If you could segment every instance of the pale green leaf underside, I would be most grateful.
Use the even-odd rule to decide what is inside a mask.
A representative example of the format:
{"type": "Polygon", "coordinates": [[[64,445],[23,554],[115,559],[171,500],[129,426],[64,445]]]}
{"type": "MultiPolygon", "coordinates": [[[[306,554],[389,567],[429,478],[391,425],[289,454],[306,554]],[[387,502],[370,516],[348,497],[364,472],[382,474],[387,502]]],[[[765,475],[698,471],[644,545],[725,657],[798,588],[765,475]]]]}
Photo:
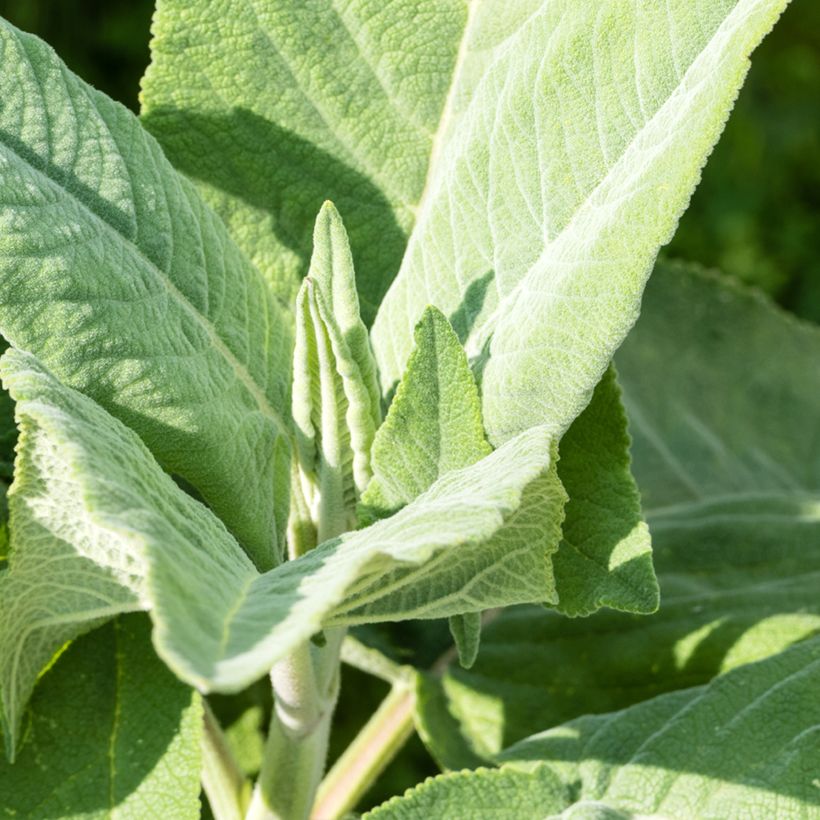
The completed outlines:
{"type": "Polygon", "coordinates": [[[204,205],[192,185],[175,171],[133,115],[71,74],[48,46],[2,22],[0,26],[0,98],[0,330],[15,346],[32,352],[64,382],[89,395],[139,433],[165,469],[188,480],[224,520],[262,569],[275,564],[283,549],[277,538],[287,515],[288,451],[286,412],[289,405],[290,336],[266,284],[233,243],[218,217],[204,205]]]}
{"type": "Polygon", "coordinates": [[[182,677],[201,686],[227,690],[239,689],[268,670],[273,662],[323,627],[412,618],[434,618],[529,600],[540,601],[555,595],[543,544],[557,543],[565,498],[550,457],[551,442],[541,429],[535,428],[471,467],[442,476],[429,490],[391,518],[326,543],[298,559],[260,576],[252,572],[240,583],[213,560],[183,561],[169,553],[158,553],[153,565],[153,596],[158,627],[157,640],[164,657],[182,677]],[[218,587],[219,600],[209,591],[218,587]]]}
{"type": "Polygon", "coordinates": [[[75,642],[44,677],[27,714],[26,736],[15,764],[0,759],[0,814],[42,820],[47,818],[80,817],[89,820],[137,820],[160,816],[174,820],[193,820],[200,816],[200,740],[203,711],[197,694],[174,678],[154,652],[150,640],[150,624],[145,616],[128,616],[75,642]]]}
{"type": "Polygon", "coordinates": [[[145,584],[146,552],[150,549],[168,550],[180,562],[211,550],[248,574],[254,566],[214,514],[185,493],[163,472],[139,438],[90,399],[58,383],[32,356],[10,349],[1,360],[3,380],[14,399],[21,435],[10,502],[12,550],[8,569],[0,582],[0,684],[6,740],[11,747],[17,742],[22,711],[39,675],[65,643],[117,613],[150,606],[150,597],[145,584]]]}
{"type": "Polygon", "coordinates": [[[718,818],[725,820],[752,817],[807,818],[816,816],[820,802],[816,778],[820,765],[820,698],[816,697],[820,679],[820,637],[802,642],[771,658],[738,668],[703,687],[670,693],[613,714],[587,717],[520,742],[498,758],[506,764],[529,768],[544,760],[573,793],[573,817],[596,817],[583,806],[596,803],[629,816],[650,813],[669,818],[718,818]]]}
{"type": "Polygon", "coordinates": [[[820,764],[820,700],[815,696],[820,679],[820,640],[814,638],[761,662],[741,667],[703,687],[666,694],[620,712],[586,717],[527,739],[498,756],[502,769],[455,773],[430,780],[365,816],[370,820],[427,820],[491,816],[500,820],[527,818],[571,818],[575,820],[622,820],[648,816],[682,820],[738,820],[751,817],[808,818],[816,816],[818,803],[816,773],[820,764]],[[516,802],[518,794],[526,796],[526,803],[516,802]]]}
{"type": "Polygon", "coordinates": [[[424,3],[359,0],[348,2],[281,0],[275,3],[240,0],[159,0],[152,30],[152,62],[142,84],[143,122],[159,139],[175,166],[194,178],[240,244],[287,303],[291,301],[309,264],[313,217],[324,199],[332,199],[342,212],[351,236],[364,317],[370,323],[388,284],[398,268],[422,189],[466,14],[462,0],[428,0],[424,3]]]}
{"type": "Polygon", "coordinates": [[[660,263],[648,288],[640,321],[616,357],[634,437],[634,467],[647,501],[654,554],[663,592],[661,609],[656,615],[638,618],[606,612],[572,622],[529,608],[505,612],[485,629],[481,657],[470,672],[451,667],[440,685],[429,681],[420,716],[428,745],[444,765],[455,768],[477,757],[485,759],[531,731],[534,720],[544,728],[587,712],[611,711],[666,691],[704,683],[717,674],[777,652],[820,628],[820,515],[820,470],[814,430],[820,386],[820,331],[799,323],[761,299],[684,265],[660,263]]]}
{"type": "MultiPolygon", "coordinates": [[[[66,565],[78,574],[82,595],[113,598],[112,610],[138,606],[150,607],[155,626],[155,643],[164,660],[186,680],[204,688],[240,689],[268,671],[273,663],[324,626],[413,617],[437,617],[519,602],[549,600],[554,595],[544,544],[557,543],[565,497],[552,462],[550,436],[535,428],[468,469],[449,473],[398,514],[367,529],[330,541],[303,557],[260,575],[220,521],[164,474],[135,434],[87,398],[55,381],[30,355],[10,350],[3,360],[5,379],[17,403],[19,417],[34,444],[60,454],[59,473],[33,496],[20,491],[21,516],[30,516],[50,532],[53,542],[72,546],[66,565]]],[[[56,609],[38,622],[26,608],[35,600],[26,569],[38,560],[22,541],[6,577],[2,663],[5,693],[6,720],[14,726],[36,676],[65,639],[64,624],[75,622],[73,635],[89,625],[87,609],[77,609],[74,597],[51,594],[65,568],[41,563],[34,590],[56,609]],[[16,617],[26,619],[28,630],[14,628],[16,617]],[[13,659],[27,657],[24,669],[13,659]]]]}
{"type": "Polygon", "coordinates": [[[545,424],[559,436],[586,405],[609,360],[637,316],[641,293],[659,246],[668,240],[698,178],[700,169],[717,138],[747,69],[749,54],[775,21],[786,0],[731,0],[625,4],[619,0],[584,4],[552,1],[521,3],[512,12],[506,2],[473,2],[437,147],[400,272],[382,303],[372,331],[384,390],[398,379],[412,346],[412,327],[426,304],[436,304],[454,323],[471,354],[481,354],[484,423],[493,444],[535,424],[545,424]]]}

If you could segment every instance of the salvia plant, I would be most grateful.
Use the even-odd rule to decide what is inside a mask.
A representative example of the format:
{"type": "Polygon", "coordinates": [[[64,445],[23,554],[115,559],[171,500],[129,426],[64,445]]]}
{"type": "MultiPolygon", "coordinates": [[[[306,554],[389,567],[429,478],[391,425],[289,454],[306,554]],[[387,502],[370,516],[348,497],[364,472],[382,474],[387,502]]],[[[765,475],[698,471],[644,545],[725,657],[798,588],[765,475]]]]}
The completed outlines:
{"type": "Polygon", "coordinates": [[[73,75],[45,43],[4,23],[0,27],[0,327],[3,337],[2,470],[10,484],[0,600],[0,688],[6,756],[0,767],[2,816],[50,818],[339,818],[354,808],[415,730],[443,771],[368,813],[371,818],[807,818],[820,816],[820,437],[817,432],[820,332],[694,265],[655,259],[677,224],[741,86],[751,54],[787,0],[159,0],[138,118],[73,75]],[[326,771],[342,661],[390,683],[388,694],[326,771]]]}

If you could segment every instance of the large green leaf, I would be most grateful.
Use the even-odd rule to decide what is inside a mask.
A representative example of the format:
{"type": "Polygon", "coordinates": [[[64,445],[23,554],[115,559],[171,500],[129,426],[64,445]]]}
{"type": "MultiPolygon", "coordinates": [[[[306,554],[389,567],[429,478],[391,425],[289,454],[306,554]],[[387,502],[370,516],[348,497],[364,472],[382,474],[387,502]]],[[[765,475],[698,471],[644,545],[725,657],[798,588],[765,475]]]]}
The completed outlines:
{"type": "Polygon", "coordinates": [[[620,0],[584,4],[535,0],[514,6],[493,2],[473,2],[427,182],[400,272],[382,303],[372,331],[384,389],[397,381],[412,346],[412,326],[428,302],[452,318],[470,353],[481,357],[484,422],[494,445],[534,424],[544,424],[560,436],[588,402],[611,357],[637,316],[641,294],[659,246],[669,239],[744,78],[750,52],[773,24],[787,0],[742,0],[643,2],[627,5],[620,0]]]}
{"type": "Polygon", "coordinates": [[[525,601],[542,601],[554,598],[551,570],[544,553],[558,541],[565,497],[551,459],[552,443],[542,429],[534,428],[471,467],[446,474],[400,512],[365,529],[328,541],[305,555],[263,575],[232,570],[223,553],[202,561],[182,561],[171,551],[156,551],[152,563],[152,593],[158,625],[157,641],[164,657],[182,677],[200,686],[228,690],[238,689],[263,673],[282,655],[323,627],[412,618],[437,618],[525,601]]]}
{"type": "Polygon", "coordinates": [[[134,818],[160,817],[178,820],[200,817],[200,744],[202,709],[198,694],[177,680],[157,657],[150,643],[150,625],[146,616],[128,616],[75,642],[45,675],[27,714],[25,739],[15,763],[0,760],[0,814],[30,818],[134,818]]]}
{"type": "Polygon", "coordinates": [[[338,204],[350,232],[365,318],[369,323],[399,263],[425,181],[427,167],[466,16],[464,3],[447,0],[384,3],[365,0],[344,3],[281,0],[276,3],[200,0],[159,0],[153,27],[152,63],[142,84],[143,122],[158,138],[176,166],[195,179],[246,252],[271,281],[282,298],[290,302],[309,263],[312,218],[327,197],[338,204]]]}
{"type": "Polygon", "coordinates": [[[643,614],[654,612],[658,606],[658,587],[654,572],[649,532],[642,518],[640,497],[630,470],[629,441],[626,419],[614,370],[610,367],[595,390],[589,404],[561,439],[558,475],[569,497],[560,547],[553,559],[559,611],[570,616],[588,615],[602,607],[643,614]]]}
{"type": "Polygon", "coordinates": [[[268,568],[278,561],[287,510],[289,450],[286,413],[289,405],[290,336],[266,284],[232,242],[219,218],[204,205],[192,185],[175,171],[132,114],[73,76],[46,44],[0,22],[0,98],[0,330],[13,345],[36,354],[60,379],[90,396],[139,433],[164,467],[192,484],[234,532],[260,567],[268,568]]]}
{"type": "Polygon", "coordinates": [[[502,754],[498,759],[529,767],[532,761],[551,761],[551,767],[568,786],[579,806],[594,801],[624,813],[652,813],[671,818],[815,817],[820,805],[816,777],[820,762],[820,698],[816,697],[820,678],[820,637],[802,642],[771,658],[741,667],[703,687],[667,694],[615,714],[588,717],[523,741],[502,754]]]}
{"type": "Polygon", "coordinates": [[[551,573],[545,552],[558,541],[565,497],[556,475],[551,437],[536,427],[469,468],[447,474],[401,512],[366,529],[329,541],[302,557],[261,575],[213,513],[179,489],[161,469],[136,435],[86,397],[60,384],[29,355],[10,350],[3,359],[4,376],[17,403],[25,451],[39,471],[17,470],[21,484],[13,496],[12,529],[22,528],[2,590],[4,604],[0,652],[6,719],[12,733],[37,675],[63,642],[99,619],[127,608],[149,607],[155,624],[155,644],[162,657],[183,678],[203,688],[239,690],[269,670],[273,663],[325,626],[417,617],[440,617],[502,605],[554,598],[551,573]],[[60,563],[43,558],[49,550],[66,559],[60,563]]]}
{"type": "MultiPolygon", "coordinates": [[[[534,723],[546,728],[584,713],[615,710],[666,691],[698,685],[736,666],[765,657],[820,629],[820,517],[817,513],[820,493],[820,458],[814,430],[820,386],[820,330],[798,323],[762,299],[689,266],[661,263],[647,289],[642,317],[616,357],[634,438],[634,467],[644,494],[663,597],[660,612],[648,618],[609,613],[569,622],[532,607],[506,611],[485,628],[481,655],[472,671],[450,668],[441,680],[424,679],[418,720],[426,742],[444,767],[453,768],[484,759],[531,732],[534,723]]],[[[566,519],[571,517],[574,485],[560,470],[570,496],[566,519]]],[[[559,556],[554,559],[560,596],[559,556]]]]}
{"type": "Polygon", "coordinates": [[[820,679],[820,639],[813,639],[760,662],[742,667],[702,687],[667,694],[616,713],[585,717],[523,741],[500,755],[501,769],[450,774],[430,780],[365,816],[374,820],[469,818],[490,814],[500,820],[567,816],[579,820],[619,820],[649,816],[683,820],[695,817],[726,820],[754,817],[816,817],[818,801],[816,773],[820,764],[820,700],[816,695],[820,679]]]}
{"type": "Polygon", "coordinates": [[[150,603],[145,585],[146,549],[167,549],[179,562],[192,561],[209,549],[250,573],[254,566],[217,518],[209,510],[178,488],[170,477],[162,471],[136,434],[114,419],[90,399],[58,383],[31,355],[9,350],[0,363],[5,384],[16,401],[16,413],[21,432],[14,481],[10,495],[10,526],[12,547],[8,569],[0,581],[0,685],[6,741],[12,750],[18,740],[22,711],[41,672],[67,642],[117,613],[145,607],[150,603]]]}

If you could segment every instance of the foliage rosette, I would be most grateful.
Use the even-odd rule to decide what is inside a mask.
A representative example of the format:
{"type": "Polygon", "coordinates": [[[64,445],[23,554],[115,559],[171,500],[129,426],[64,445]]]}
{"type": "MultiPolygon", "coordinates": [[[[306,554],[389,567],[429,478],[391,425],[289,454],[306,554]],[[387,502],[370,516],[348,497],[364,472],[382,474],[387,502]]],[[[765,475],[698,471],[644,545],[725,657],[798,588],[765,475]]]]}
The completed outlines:
{"type": "Polygon", "coordinates": [[[818,460],[808,445],[817,333],[691,267],[655,261],[685,208],[743,82],[751,53],[785,8],[786,0],[644,3],[498,2],[158,0],[140,119],[81,80],[39,39],[0,22],[0,331],[5,341],[0,466],[9,486],[0,594],[0,699],[7,760],[0,769],[0,807],[27,816],[200,816],[203,793],[215,818],[342,817],[415,728],[447,773],[374,810],[373,817],[540,816],[810,816],[817,792],[805,775],[816,763],[818,653],[815,557],[818,460]],[[391,693],[323,781],[342,658],[390,681],[391,693]],[[432,668],[413,668],[378,648],[379,624],[447,619],[452,646],[432,668]],[[266,677],[270,726],[248,711],[234,732],[221,725],[216,703],[237,705],[266,677]],[[759,375],[750,409],[728,383],[743,358],[759,375]],[[95,730],[73,740],[74,711],[100,717],[95,730]],[[775,344],[790,364],[769,374],[775,344]],[[765,429],[764,412],[781,414],[781,429],[765,429]],[[680,748],[693,738],[701,754],[692,762],[680,748]],[[760,729],[792,704],[774,733],[760,729]]]}

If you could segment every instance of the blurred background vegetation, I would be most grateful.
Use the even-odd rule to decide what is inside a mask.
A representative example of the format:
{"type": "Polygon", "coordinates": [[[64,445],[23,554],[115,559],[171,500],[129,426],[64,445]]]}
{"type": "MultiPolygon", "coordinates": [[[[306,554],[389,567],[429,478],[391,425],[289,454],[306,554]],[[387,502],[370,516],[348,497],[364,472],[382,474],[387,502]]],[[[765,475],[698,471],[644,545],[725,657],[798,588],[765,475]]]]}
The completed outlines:
{"type": "MultiPolygon", "coordinates": [[[[753,68],[724,134],[703,175],[703,179],[667,253],[703,263],[760,288],[798,315],[820,322],[820,58],[820,4],[815,0],[795,0],[755,56],[753,68]]],[[[149,58],[148,41],[154,0],[0,0],[0,14],[22,29],[36,33],[50,43],[74,71],[100,89],[137,111],[139,82],[149,58]]],[[[242,696],[214,700],[214,705],[242,752],[243,765],[251,772],[258,764],[261,727],[265,727],[271,703],[265,687],[254,687],[242,696]]],[[[340,753],[387,690],[383,683],[346,668],[330,757],[340,753]]],[[[391,654],[401,660],[428,665],[450,640],[443,625],[404,624],[372,631],[367,641],[390,644],[391,654]],[[400,647],[421,646],[429,657],[410,658],[400,647]]],[[[437,771],[418,739],[414,738],[363,801],[362,807],[376,804],[437,771]]]]}

